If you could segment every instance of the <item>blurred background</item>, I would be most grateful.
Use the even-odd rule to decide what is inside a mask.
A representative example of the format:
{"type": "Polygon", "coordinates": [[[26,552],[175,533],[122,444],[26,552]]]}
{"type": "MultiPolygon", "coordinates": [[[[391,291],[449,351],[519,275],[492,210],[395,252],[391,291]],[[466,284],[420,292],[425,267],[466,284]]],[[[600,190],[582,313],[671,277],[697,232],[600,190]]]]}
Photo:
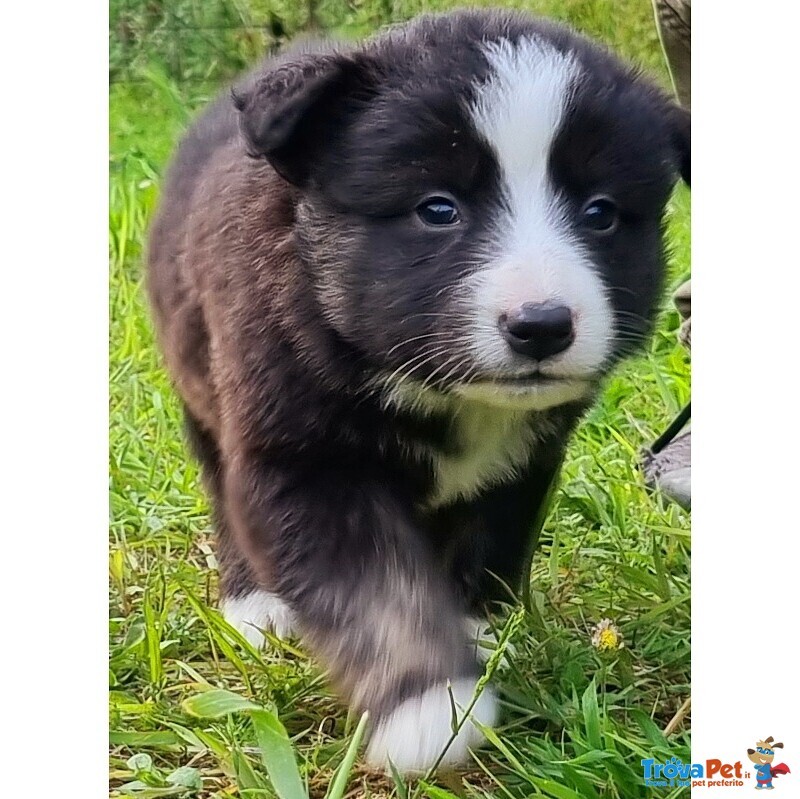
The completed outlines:
{"type": "Polygon", "coordinates": [[[112,83],[129,82],[143,79],[142,71],[159,70],[165,77],[179,82],[212,83],[224,80],[289,38],[304,33],[334,32],[346,36],[366,35],[384,24],[404,21],[422,12],[444,10],[462,5],[495,5],[523,8],[576,24],[584,31],[607,42],[617,51],[663,74],[651,5],[645,0],[547,0],[523,2],[489,3],[483,2],[459,3],[452,0],[278,0],[110,0],[110,78],[112,83]]]}

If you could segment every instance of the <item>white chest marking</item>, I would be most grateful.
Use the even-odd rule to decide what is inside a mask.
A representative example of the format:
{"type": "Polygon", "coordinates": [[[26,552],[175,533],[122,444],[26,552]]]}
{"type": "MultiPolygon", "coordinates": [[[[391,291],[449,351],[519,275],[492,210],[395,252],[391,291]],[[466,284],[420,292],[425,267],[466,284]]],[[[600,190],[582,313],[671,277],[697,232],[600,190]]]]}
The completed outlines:
{"type": "Polygon", "coordinates": [[[429,507],[438,507],[460,499],[471,499],[483,488],[500,483],[514,476],[529,461],[537,436],[528,414],[475,403],[463,406],[452,418],[451,440],[453,447],[453,453],[435,453],[433,459],[435,474],[435,487],[428,503],[429,507]]]}
{"type": "Polygon", "coordinates": [[[415,460],[432,462],[434,474],[434,486],[425,503],[428,510],[443,506],[460,499],[472,499],[484,489],[514,478],[532,458],[538,441],[556,432],[552,423],[544,414],[532,418],[531,408],[491,404],[455,395],[448,396],[422,388],[413,380],[383,382],[383,403],[424,415],[437,413],[448,420],[447,445],[445,450],[422,446],[413,450],[415,460]]]}

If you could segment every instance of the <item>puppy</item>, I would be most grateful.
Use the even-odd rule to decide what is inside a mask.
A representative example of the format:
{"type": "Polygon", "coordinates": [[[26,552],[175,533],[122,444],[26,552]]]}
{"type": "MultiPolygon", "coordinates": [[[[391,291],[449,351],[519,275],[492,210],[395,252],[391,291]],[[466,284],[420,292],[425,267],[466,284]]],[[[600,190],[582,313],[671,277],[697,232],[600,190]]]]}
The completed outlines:
{"type": "Polygon", "coordinates": [[[450,741],[443,764],[458,765],[482,738],[471,718],[490,726],[497,718],[496,698],[486,689],[454,737],[451,698],[461,714],[471,704],[479,672],[469,622],[526,580],[533,526],[559,467],[570,434],[612,365],[640,342],[651,326],[664,271],[662,216],[674,182],[689,171],[689,117],[605,50],[560,26],[514,11],[464,11],[419,18],[358,46],[289,54],[267,62],[203,114],[183,140],[169,172],[149,244],[149,286],[161,347],[180,396],[216,516],[223,614],[253,642],[262,641],[260,629],[299,634],[355,710],[371,712],[367,762],[414,773],[432,766],[450,741]]]}

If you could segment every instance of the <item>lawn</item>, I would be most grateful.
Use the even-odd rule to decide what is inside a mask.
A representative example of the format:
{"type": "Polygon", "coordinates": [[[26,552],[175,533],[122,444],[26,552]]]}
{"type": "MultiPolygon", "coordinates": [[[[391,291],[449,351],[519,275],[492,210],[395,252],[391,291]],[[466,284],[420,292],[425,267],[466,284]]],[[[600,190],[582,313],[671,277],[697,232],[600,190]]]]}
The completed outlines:
{"type": "MultiPolygon", "coordinates": [[[[302,779],[310,797],[323,797],[357,727],[300,645],[272,640],[265,653],[257,653],[220,620],[215,608],[217,573],[208,506],[182,440],[180,408],[156,352],[142,288],[142,257],[147,225],[157,199],[160,178],[171,149],[196,110],[271,37],[294,33],[310,23],[292,4],[274,5],[269,36],[255,30],[263,4],[217,0],[202,7],[228,14],[216,25],[190,25],[184,12],[197,3],[176,0],[171,25],[131,13],[137,3],[112,4],[112,51],[110,189],[110,729],[110,782],[113,796],[272,797],[274,773],[265,766],[253,722],[277,716],[288,732],[302,779]],[[208,690],[224,689],[267,708],[267,713],[210,711],[208,698],[230,703],[235,699],[208,690]],[[175,64],[173,47],[183,47],[184,58],[175,64]],[[180,36],[174,30],[177,21],[187,26],[180,36]]],[[[357,761],[348,772],[347,797],[471,796],[635,799],[653,794],[642,785],[641,758],[689,760],[688,718],[669,725],[689,695],[690,664],[689,516],[646,491],[637,466],[638,450],[658,434],[689,395],[689,359],[674,337],[678,321],[665,296],[658,331],[646,352],[620,369],[578,431],[533,564],[530,612],[514,607],[495,621],[510,649],[492,677],[502,697],[503,721],[495,737],[463,774],[404,784],[364,770],[357,761]],[[601,651],[592,645],[592,629],[607,617],[619,627],[625,647],[601,651]]],[[[556,16],[601,39],[666,82],[648,0],[545,0],[520,5],[556,16]]],[[[381,0],[346,5],[329,0],[310,21],[342,33],[365,33],[380,23],[451,4],[381,0]]],[[[689,273],[690,196],[680,187],[670,204],[668,226],[671,289],[689,273]]],[[[659,797],[688,796],[688,789],[663,788],[659,797]]],[[[147,13],[157,17],[165,4],[149,3],[147,13]]]]}

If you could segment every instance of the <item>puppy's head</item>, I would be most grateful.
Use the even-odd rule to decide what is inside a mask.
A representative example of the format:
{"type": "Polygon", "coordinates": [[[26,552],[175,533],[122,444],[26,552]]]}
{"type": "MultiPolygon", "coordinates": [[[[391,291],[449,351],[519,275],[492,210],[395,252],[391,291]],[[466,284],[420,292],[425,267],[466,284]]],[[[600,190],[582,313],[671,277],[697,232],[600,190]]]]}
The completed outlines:
{"type": "Polygon", "coordinates": [[[262,77],[248,93],[237,98],[243,134],[252,155],[264,157],[298,190],[297,233],[301,254],[311,271],[322,316],[359,351],[390,386],[406,384],[510,407],[540,409],[585,398],[612,364],[641,340],[651,324],[663,273],[662,217],[669,194],[679,175],[689,180],[689,116],[603,49],[564,29],[521,14],[463,12],[417,20],[351,52],[302,56],[262,77]]]}

